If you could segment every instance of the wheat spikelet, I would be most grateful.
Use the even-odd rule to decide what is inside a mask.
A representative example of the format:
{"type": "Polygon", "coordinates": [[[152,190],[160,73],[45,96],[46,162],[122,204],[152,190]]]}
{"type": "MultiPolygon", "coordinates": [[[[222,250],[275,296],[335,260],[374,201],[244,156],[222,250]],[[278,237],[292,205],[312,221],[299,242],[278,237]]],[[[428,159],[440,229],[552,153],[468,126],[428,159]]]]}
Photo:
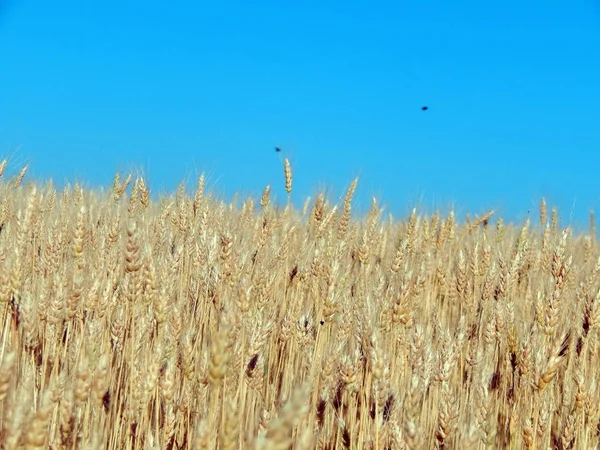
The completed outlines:
{"type": "Polygon", "coordinates": [[[10,386],[11,378],[15,378],[13,372],[16,360],[16,352],[12,352],[4,355],[0,369],[0,402],[6,399],[10,386]]]}
{"type": "Polygon", "coordinates": [[[130,217],[135,215],[135,213],[138,200],[140,188],[139,185],[139,179],[136,179],[133,184],[130,197],[129,199],[127,211],[128,211],[130,217]]]}
{"type": "Polygon", "coordinates": [[[131,220],[128,224],[127,229],[127,239],[125,259],[125,269],[126,273],[131,273],[139,271],[141,269],[142,263],[138,241],[138,227],[135,221],[131,220]]]}
{"type": "Polygon", "coordinates": [[[478,217],[470,224],[469,228],[472,230],[477,228],[481,225],[487,226],[488,223],[491,218],[495,213],[495,211],[490,211],[478,217]]]}
{"type": "Polygon", "coordinates": [[[147,209],[150,203],[150,192],[147,186],[143,177],[141,177],[136,181],[138,181],[138,185],[140,192],[140,202],[144,209],[147,209]]]}
{"type": "Polygon", "coordinates": [[[237,448],[237,435],[238,431],[237,427],[238,423],[236,419],[236,411],[235,404],[231,401],[226,402],[224,418],[219,435],[220,444],[220,448],[224,450],[233,450],[237,448]]]}
{"type": "Polygon", "coordinates": [[[45,448],[48,437],[48,428],[50,424],[52,411],[54,407],[54,402],[52,401],[53,393],[52,389],[48,389],[44,394],[42,398],[41,403],[38,409],[28,421],[28,427],[24,430],[25,436],[25,445],[29,448],[45,448]]]}
{"type": "Polygon", "coordinates": [[[291,193],[292,187],[292,175],[291,166],[289,161],[286,157],[284,160],[284,165],[285,185],[285,189],[288,195],[292,194],[291,193]]]}
{"type": "Polygon", "coordinates": [[[14,184],[14,188],[18,188],[21,184],[23,180],[28,169],[28,165],[25,165],[21,170],[15,180],[14,184]]]}
{"type": "Polygon", "coordinates": [[[270,192],[270,187],[268,184],[263,191],[261,199],[260,204],[263,209],[264,210],[268,209],[270,202],[270,196],[269,198],[270,192]]]}
{"type": "Polygon", "coordinates": [[[522,431],[522,437],[524,446],[527,450],[533,448],[534,442],[534,432],[532,423],[531,419],[527,419],[522,431]]]}
{"type": "Polygon", "coordinates": [[[358,178],[355,178],[350,185],[347,192],[344,200],[343,211],[342,215],[339,220],[338,227],[338,239],[342,240],[346,236],[351,216],[351,207],[352,199],[354,195],[358,182],[358,178]]]}
{"type": "Polygon", "coordinates": [[[32,381],[28,378],[23,384],[17,393],[9,411],[3,424],[3,447],[7,449],[11,449],[23,448],[25,437],[23,431],[29,422],[27,416],[28,411],[31,406],[32,397],[31,388],[32,381]]]}
{"type": "Polygon", "coordinates": [[[193,212],[195,217],[199,213],[202,203],[204,195],[205,183],[205,179],[204,174],[201,174],[198,179],[197,186],[194,197],[193,206],[193,212]]]}
{"type": "Polygon", "coordinates": [[[217,333],[212,341],[210,363],[208,371],[208,379],[211,384],[218,387],[222,382],[227,370],[227,364],[229,360],[229,354],[226,352],[228,331],[226,328],[217,333]]]}
{"type": "Polygon", "coordinates": [[[8,163],[7,159],[5,159],[0,162],[0,177],[1,179],[4,173],[8,163]]]}
{"type": "Polygon", "coordinates": [[[553,208],[551,214],[551,228],[554,233],[557,234],[559,230],[559,225],[558,210],[555,208],[553,208]]]}
{"type": "Polygon", "coordinates": [[[569,349],[571,337],[571,332],[568,332],[561,341],[559,341],[552,353],[538,379],[536,385],[537,391],[542,391],[555,377],[559,367],[566,355],[569,349]]]}
{"type": "Polygon", "coordinates": [[[195,357],[193,345],[193,336],[190,330],[185,333],[180,341],[179,347],[180,357],[180,366],[183,373],[186,378],[190,381],[194,379],[195,373],[195,357]]]}
{"type": "Polygon", "coordinates": [[[92,381],[91,387],[93,395],[96,401],[99,405],[103,405],[105,397],[109,389],[110,384],[109,373],[109,355],[103,355],[99,360],[95,371],[93,376],[92,381]]]}
{"type": "Polygon", "coordinates": [[[547,224],[547,207],[546,200],[543,196],[540,202],[540,223],[544,228],[547,224]]]}
{"type": "Polygon", "coordinates": [[[85,224],[85,216],[86,210],[84,206],[81,206],[78,212],[77,219],[76,227],[74,235],[73,246],[73,256],[76,260],[80,259],[83,255],[84,248],[85,224]]]}
{"type": "Polygon", "coordinates": [[[132,176],[130,173],[127,177],[124,182],[121,183],[119,173],[116,173],[115,176],[113,186],[113,197],[115,201],[119,200],[127,189],[132,180],[132,176]]]}
{"type": "Polygon", "coordinates": [[[281,450],[289,448],[292,441],[292,432],[295,427],[303,418],[307,411],[305,400],[307,392],[307,387],[300,387],[295,390],[277,418],[270,422],[265,435],[262,439],[258,439],[255,445],[255,449],[281,450]]]}

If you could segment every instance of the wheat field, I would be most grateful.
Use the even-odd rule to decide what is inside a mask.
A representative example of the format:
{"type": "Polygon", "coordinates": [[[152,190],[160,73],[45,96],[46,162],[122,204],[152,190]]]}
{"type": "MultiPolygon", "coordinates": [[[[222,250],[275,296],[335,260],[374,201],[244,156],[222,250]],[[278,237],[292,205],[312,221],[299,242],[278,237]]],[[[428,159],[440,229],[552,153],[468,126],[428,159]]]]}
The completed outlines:
{"type": "MultiPolygon", "coordinates": [[[[403,222],[386,217],[376,201],[364,217],[355,217],[351,210],[358,179],[350,183],[345,198],[336,205],[322,194],[305,202],[303,210],[275,206],[268,186],[260,199],[227,204],[207,192],[203,175],[190,196],[182,185],[174,195],[155,200],[143,178],[118,177],[107,193],[74,186],[57,192],[51,184],[25,181],[27,167],[8,180],[5,160],[0,166],[0,306],[1,310],[0,387],[0,440],[2,448],[101,449],[477,449],[492,448],[539,449],[598,448],[600,432],[599,344],[600,302],[600,255],[592,219],[587,234],[560,227],[558,213],[541,200],[538,219],[515,225],[505,224],[491,212],[459,223],[454,214],[423,216],[416,210],[403,222]]],[[[289,196],[292,192],[292,169],[286,159],[281,180],[289,196]]]]}

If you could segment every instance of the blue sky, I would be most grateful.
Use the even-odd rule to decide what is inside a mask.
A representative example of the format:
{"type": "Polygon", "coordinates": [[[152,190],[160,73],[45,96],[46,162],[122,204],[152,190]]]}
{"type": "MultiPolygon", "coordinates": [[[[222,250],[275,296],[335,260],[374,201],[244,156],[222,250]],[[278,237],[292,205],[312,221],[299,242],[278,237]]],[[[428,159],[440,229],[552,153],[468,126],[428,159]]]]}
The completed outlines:
{"type": "Polygon", "coordinates": [[[270,183],[279,199],[284,200],[282,161],[272,148],[281,146],[294,171],[293,197],[298,204],[321,188],[327,188],[335,201],[356,175],[360,175],[357,204],[366,208],[374,195],[396,216],[405,216],[414,205],[429,210],[455,205],[458,214],[496,209],[508,220],[522,220],[530,209],[536,218],[541,195],[564,216],[586,222],[589,209],[600,210],[599,170],[600,160],[600,6],[598,1],[404,1],[203,2],[105,1],[101,2],[0,0],[0,153],[30,164],[35,178],[86,182],[88,186],[109,185],[115,171],[125,172],[132,167],[143,169],[154,191],[173,190],[183,178],[194,184],[198,172],[205,172],[214,191],[229,199],[234,192],[256,196],[270,183]]]}

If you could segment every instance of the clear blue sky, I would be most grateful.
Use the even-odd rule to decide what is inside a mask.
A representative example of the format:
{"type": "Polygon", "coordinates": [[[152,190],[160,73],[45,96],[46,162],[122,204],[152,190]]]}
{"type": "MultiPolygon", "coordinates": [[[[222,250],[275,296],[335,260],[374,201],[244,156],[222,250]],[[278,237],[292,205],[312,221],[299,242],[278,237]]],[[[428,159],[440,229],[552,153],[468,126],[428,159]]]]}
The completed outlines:
{"type": "Polygon", "coordinates": [[[227,199],[234,192],[258,196],[265,185],[271,183],[279,199],[284,200],[282,160],[273,148],[280,145],[294,169],[294,198],[298,203],[324,186],[337,198],[356,174],[361,176],[356,200],[366,207],[374,194],[397,217],[418,204],[429,209],[454,205],[460,214],[497,208],[507,219],[521,220],[530,209],[535,216],[542,194],[564,214],[585,222],[590,209],[600,210],[600,5],[597,0],[543,1],[358,1],[246,2],[64,1],[0,0],[0,153],[31,164],[34,177],[86,182],[89,186],[110,185],[114,172],[142,167],[155,191],[173,190],[184,177],[194,184],[197,173],[205,171],[213,188],[227,199]]]}

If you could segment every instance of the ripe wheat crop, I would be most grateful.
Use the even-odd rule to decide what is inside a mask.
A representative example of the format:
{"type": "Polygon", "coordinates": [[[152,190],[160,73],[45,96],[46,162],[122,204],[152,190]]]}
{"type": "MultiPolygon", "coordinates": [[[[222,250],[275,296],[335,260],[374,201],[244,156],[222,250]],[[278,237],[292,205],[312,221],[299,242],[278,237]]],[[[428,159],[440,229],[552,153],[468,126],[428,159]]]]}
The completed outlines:
{"type": "Polygon", "coordinates": [[[283,172],[288,201],[282,210],[273,205],[268,186],[258,204],[250,198],[241,205],[223,203],[206,191],[202,176],[193,195],[187,195],[183,185],[172,196],[156,200],[143,178],[116,178],[109,192],[90,191],[76,185],[57,192],[52,185],[28,182],[25,167],[12,181],[5,178],[6,161],[0,165],[0,437],[2,448],[103,449],[369,449],[597,448],[600,434],[599,340],[600,322],[600,254],[592,222],[589,233],[578,234],[560,226],[556,209],[548,220],[546,201],[541,201],[539,221],[507,226],[491,212],[459,224],[453,214],[424,216],[415,211],[404,222],[385,218],[376,202],[363,218],[352,215],[352,198],[360,183],[355,179],[338,206],[321,194],[299,211],[291,205],[292,169],[286,159],[283,172]]]}

